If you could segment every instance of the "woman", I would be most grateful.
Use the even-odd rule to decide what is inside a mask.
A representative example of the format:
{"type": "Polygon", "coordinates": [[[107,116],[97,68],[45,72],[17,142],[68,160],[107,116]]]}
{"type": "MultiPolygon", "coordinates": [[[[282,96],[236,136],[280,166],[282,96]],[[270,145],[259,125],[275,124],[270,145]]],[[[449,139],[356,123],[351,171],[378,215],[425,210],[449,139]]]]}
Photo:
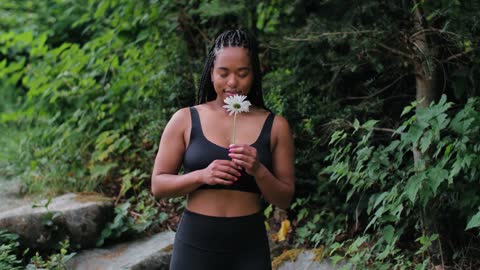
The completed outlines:
{"type": "Polygon", "coordinates": [[[243,31],[236,30],[223,32],[217,38],[208,55],[200,84],[196,106],[181,109],[174,114],[163,132],[155,162],[151,182],[152,193],[158,197],[174,197],[187,195],[187,204],[176,234],[170,268],[174,270],[193,269],[271,269],[271,264],[267,237],[261,207],[261,198],[285,210],[290,203],[294,192],[294,167],[293,160],[294,150],[292,136],[288,123],[283,117],[272,114],[266,109],[263,101],[257,44],[255,39],[243,31]],[[225,98],[235,95],[245,95],[252,104],[249,112],[238,114],[236,118],[236,144],[231,144],[233,117],[223,108],[225,98]],[[184,174],[178,175],[179,168],[183,164],[184,174]]]}

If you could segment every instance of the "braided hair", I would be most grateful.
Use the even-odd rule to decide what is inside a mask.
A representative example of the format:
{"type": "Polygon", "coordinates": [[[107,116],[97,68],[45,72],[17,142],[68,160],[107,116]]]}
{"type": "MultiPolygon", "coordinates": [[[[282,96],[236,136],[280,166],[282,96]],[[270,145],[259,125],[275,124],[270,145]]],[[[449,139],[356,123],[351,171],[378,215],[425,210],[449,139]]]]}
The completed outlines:
{"type": "Polygon", "coordinates": [[[250,90],[246,98],[255,106],[266,109],[263,98],[260,65],[258,54],[258,45],[256,40],[253,36],[242,30],[229,30],[222,33],[216,38],[215,42],[210,49],[208,53],[197,93],[196,104],[200,104],[216,99],[216,93],[211,79],[211,71],[218,51],[227,47],[239,47],[247,49],[253,71],[253,82],[250,90]]]}

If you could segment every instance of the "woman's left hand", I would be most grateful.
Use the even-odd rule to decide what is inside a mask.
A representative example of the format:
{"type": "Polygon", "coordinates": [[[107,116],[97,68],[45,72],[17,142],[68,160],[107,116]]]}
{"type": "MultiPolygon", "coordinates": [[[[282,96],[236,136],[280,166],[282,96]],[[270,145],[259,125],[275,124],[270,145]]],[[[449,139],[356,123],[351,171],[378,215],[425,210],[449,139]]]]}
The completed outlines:
{"type": "Polygon", "coordinates": [[[257,155],[257,150],[255,147],[245,144],[230,144],[229,147],[229,155],[236,164],[244,168],[246,172],[250,175],[255,176],[256,173],[261,166],[260,162],[257,155]]]}

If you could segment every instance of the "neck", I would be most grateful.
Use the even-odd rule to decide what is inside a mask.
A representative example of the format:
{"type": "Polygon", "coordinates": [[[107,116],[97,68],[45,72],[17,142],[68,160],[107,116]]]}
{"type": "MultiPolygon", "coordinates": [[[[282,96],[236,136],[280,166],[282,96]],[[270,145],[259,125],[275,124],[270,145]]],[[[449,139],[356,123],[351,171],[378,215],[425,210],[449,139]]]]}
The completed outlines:
{"type": "Polygon", "coordinates": [[[212,110],[216,112],[224,114],[227,116],[228,116],[228,113],[226,109],[222,106],[226,104],[222,101],[224,100],[218,100],[216,99],[206,103],[210,108],[212,110]]]}
{"type": "Polygon", "coordinates": [[[224,100],[217,97],[215,100],[211,101],[211,104],[214,106],[218,109],[224,109],[223,106],[224,104],[225,106],[224,100]]]}

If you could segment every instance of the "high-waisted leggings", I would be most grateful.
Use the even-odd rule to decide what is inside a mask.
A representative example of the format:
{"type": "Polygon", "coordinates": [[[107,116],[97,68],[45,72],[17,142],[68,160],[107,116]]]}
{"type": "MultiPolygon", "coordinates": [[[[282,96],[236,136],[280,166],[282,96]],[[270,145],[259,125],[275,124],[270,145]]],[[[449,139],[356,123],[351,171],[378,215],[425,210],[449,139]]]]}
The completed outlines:
{"type": "Polygon", "coordinates": [[[268,240],[265,228],[264,218],[261,212],[251,215],[236,217],[216,217],[204,215],[185,210],[183,214],[176,233],[170,266],[170,270],[271,270],[271,264],[268,240]]]}

